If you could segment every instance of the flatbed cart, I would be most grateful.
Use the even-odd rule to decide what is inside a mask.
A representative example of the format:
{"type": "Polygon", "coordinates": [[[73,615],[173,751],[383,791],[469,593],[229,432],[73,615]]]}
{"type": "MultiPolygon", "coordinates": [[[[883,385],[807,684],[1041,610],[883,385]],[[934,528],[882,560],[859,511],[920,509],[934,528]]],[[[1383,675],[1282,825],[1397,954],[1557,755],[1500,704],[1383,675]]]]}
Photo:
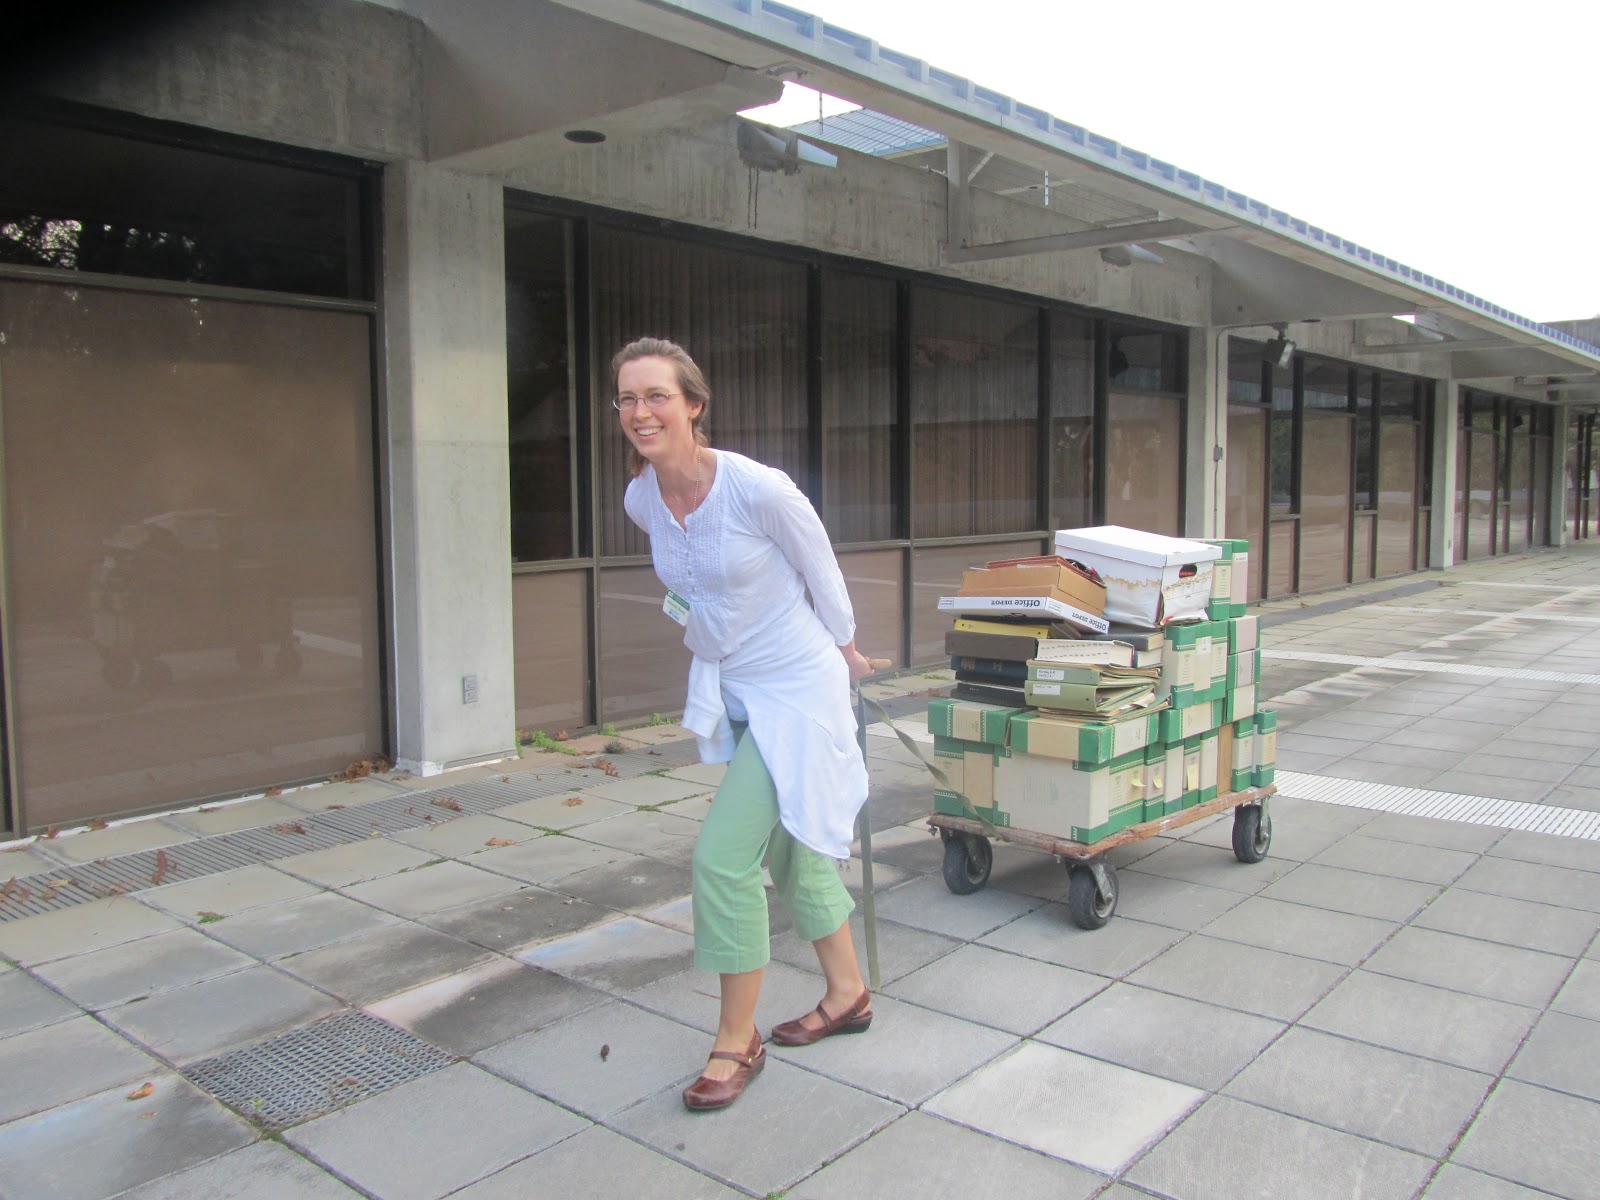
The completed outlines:
{"type": "Polygon", "coordinates": [[[1271,784],[1223,794],[1200,805],[1128,827],[1090,845],[1037,832],[992,825],[981,820],[935,813],[928,823],[939,831],[945,847],[943,874],[948,888],[955,894],[972,894],[988,882],[992,863],[990,837],[1052,853],[1063,861],[1069,873],[1068,910],[1074,923],[1087,931],[1103,927],[1115,913],[1119,891],[1116,868],[1105,856],[1114,849],[1233,809],[1232,847],[1238,861],[1248,864],[1260,862],[1269,852],[1272,828],[1266,801],[1277,789],[1271,784]]]}

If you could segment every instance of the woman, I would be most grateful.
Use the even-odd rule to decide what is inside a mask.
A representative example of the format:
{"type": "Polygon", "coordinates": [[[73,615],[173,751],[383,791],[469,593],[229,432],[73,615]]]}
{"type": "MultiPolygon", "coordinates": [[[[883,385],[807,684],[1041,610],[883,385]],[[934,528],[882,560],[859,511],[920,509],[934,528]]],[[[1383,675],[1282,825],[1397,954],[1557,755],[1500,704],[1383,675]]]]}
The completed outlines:
{"type": "Polygon", "coordinates": [[[612,360],[619,419],[632,448],[624,509],[650,537],[655,571],[669,590],[664,610],[684,627],[684,642],[693,653],[683,725],[698,736],[702,761],[730,763],[699,835],[692,864],[696,967],[721,974],[720,1022],[706,1070],[682,1093],[686,1107],[699,1111],[727,1107],[764,1066],[766,1050],[753,1021],[765,965],[770,957],[763,859],[800,935],[814,943],[827,986],[817,1010],[773,1028],[772,1041],[801,1046],[836,1033],[862,1033],[871,1022],[870,997],[859,973],[847,918],[854,906],[833,860],[848,859],[854,821],[868,790],[848,688],[872,669],[854,645],[854,616],[840,570],[815,510],[784,473],[737,454],[712,450],[702,428],[711,396],[699,369],[682,348],[664,339],[642,338],[623,347],[612,360]]]}

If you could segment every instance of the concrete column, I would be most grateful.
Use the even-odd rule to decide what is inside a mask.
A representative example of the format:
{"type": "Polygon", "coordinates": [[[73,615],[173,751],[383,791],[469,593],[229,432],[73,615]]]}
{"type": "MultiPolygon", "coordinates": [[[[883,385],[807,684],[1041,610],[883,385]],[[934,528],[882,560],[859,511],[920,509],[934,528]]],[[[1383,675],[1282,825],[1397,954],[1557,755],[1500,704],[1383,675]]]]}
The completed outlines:
{"type": "Polygon", "coordinates": [[[1571,514],[1566,505],[1568,486],[1566,471],[1566,458],[1572,438],[1571,424],[1574,419],[1565,408],[1556,407],[1552,424],[1548,517],[1549,545],[1558,547],[1569,543],[1571,514]]]}
{"type": "Polygon", "coordinates": [[[383,294],[393,649],[391,680],[398,765],[426,776],[454,766],[515,753],[509,519],[503,199],[500,184],[417,162],[389,165],[384,176],[383,294]]]}
{"type": "Polygon", "coordinates": [[[1187,443],[1185,447],[1186,476],[1184,533],[1190,537],[1213,538],[1224,536],[1227,492],[1225,449],[1227,437],[1227,379],[1226,332],[1215,328],[1191,328],[1188,341],[1187,443]]]}
{"type": "Polygon", "coordinates": [[[1441,379],[1435,383],[1434,436],[1432,448],[1432,480],[1430,540],[1430,560],[1437,569],[1447,569],[1454,565],[1458,514],[1455,506],[1459,434],[1459,384],[1441,379]]]}

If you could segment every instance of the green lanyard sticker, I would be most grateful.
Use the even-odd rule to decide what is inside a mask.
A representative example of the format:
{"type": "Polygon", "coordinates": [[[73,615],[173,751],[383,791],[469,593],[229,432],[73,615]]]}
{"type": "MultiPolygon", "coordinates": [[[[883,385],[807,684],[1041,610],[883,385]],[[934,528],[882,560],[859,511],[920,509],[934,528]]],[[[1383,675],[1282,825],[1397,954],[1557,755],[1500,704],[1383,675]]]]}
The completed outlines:
{"type": "Polygon", "coordinates": [[[689,615],[690,607],[689,602],[670,589],[666,593],[663,610],[670,618],[681,626],[686,624],[689,615]]]}

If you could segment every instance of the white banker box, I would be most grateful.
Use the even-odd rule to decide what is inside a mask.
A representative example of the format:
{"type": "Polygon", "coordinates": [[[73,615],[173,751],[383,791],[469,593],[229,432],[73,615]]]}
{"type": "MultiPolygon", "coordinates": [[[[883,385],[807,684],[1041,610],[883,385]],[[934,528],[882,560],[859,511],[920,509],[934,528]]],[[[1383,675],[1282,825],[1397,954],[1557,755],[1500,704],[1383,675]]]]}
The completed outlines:
{"type": "Polygon", "coordinates": [[[1173,621],[1205,618],[1211,597],[1213,565],[1222,552],[1218,546],[1116,526],[1058,530],[1055,537],[1056,554],[1094,568],[1106,587],[1106,619],[1153,630],[1173,621]]]}

